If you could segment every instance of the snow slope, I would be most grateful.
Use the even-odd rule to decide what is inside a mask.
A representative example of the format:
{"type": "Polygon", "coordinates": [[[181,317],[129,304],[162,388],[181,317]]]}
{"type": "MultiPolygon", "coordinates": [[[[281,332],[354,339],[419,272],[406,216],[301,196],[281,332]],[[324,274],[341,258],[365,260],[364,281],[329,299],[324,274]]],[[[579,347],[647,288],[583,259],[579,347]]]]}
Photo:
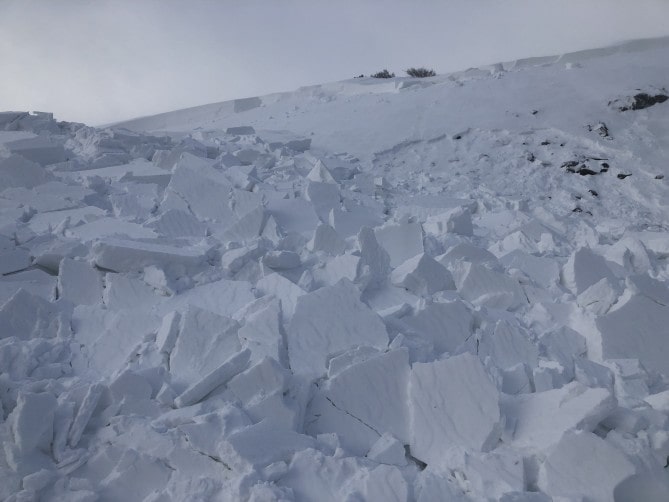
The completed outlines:
{"type": "Polygon", "coordinates": [[[664,500],[668,491],[669,425],[669,113],[669,38],[553,57],[518,61],[426,79],[358,79],[172,112],[99,129],[56,121],[48,114],[0,113],[0,454],[1,500],[231,500],[435,501],[448,500],[664,500]]]}

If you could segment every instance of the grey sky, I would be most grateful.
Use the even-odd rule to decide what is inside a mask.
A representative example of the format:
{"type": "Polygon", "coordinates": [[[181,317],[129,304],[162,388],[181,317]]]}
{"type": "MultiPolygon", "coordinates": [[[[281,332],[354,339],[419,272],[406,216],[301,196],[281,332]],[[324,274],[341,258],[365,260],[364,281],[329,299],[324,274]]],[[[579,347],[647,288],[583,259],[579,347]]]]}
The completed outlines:
{"type": "Polygon", "coordinates": [[[292,89],[305,85],[348,78],[386,68],[399,74],[408,66],[427,65],[440,73],[524,57],[553,54],[611,44],[629,39],[669,35],[669,0],[315,0],[0,0],[0,110],[38,110],[55,112],[59,119],[98,124],[201,104],[292,89]]]}

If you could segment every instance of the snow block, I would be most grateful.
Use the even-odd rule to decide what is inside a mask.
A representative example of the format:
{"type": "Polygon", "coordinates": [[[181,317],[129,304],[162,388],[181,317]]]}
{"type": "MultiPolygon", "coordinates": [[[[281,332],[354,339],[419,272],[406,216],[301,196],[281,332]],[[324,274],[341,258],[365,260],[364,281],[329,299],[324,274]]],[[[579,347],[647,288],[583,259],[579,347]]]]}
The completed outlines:
{"type": "Polygon", "coordinates": [[[178,387],[189,387],[196,384],[218,368],[241,348],[237,335],[239,327],[238,323],[231,319],[191,306],[183,315],[181,321],[181,328],[173,349],[170,354],[169,365],[173,383],[178,387]]]}
{"type": "Polygon", "coordinates": [[[470,354],[462,354],[447,359],[428,363],[415,363],[412,368],[409,382],[410,432],[411,455],[430,465],[440,466],[444,460],[444,453],[450,449],[460,447],[476,451],[486,451],[496,447],[502,430],[498,391],[490,380],[478,358],[470,354]]]}
{"type": "Polygon", "coordinates": [[[206,235],[207,225],[201,222],[194,216],[186,211],[175,209],[171,209],[146,223],[146,226],[153,229],[158,234],[167,238],[196,237],[202,238],[206,235]]]}
{"type": "Polygon", "coordinates": [[[428,255],[424,253],[406,261],[392,272],[391,280],[394,285],[404,288],[419,296],[429,296],[439,291],[455,289],[455,285],[451,273],[442,265],[437,262],[428,255]]]}
{"type": "Polygon", "coordinates": [[[608,278],[603,278],[583,291],[577,297],[577,305],[591,312],[596,315],[602,315],[606,313],[617,300],[621,292],[618,284],[613,282],[608,278]]]}
{"type": "Polygon", "coordinates": [[[544,492],[552,496],[573,500],[586,500],[594,502],[604,502],[614,500],[614,491],[617,485],[636,472],[636,468],[624,454],[604,440],[589,432],[567,432],[548,455],[539,470],[538,487],[544,492]]]}
{"type": "Polygon", "coordinates": [[[340,208],[341,202],[341,197],[338,185],[327,182],[323,182],[309,181],[305,189],[305,199],[313,205],[314,209],[322,222],[329,222],[329,215],[331,210],[340,208]]]}
{"type": "Polygon", "coordinates": [[[390,434],[384,433],[374,444],[367,454],[367,458],[383,464],[402,466],[408,465],[407,464],[405,453],[404,445],[390,434]]]}
{"type": "Polygon", "coordinates": [[[436,236],[440,236],[448,232],[466,236],[473,236],[473,226],[470,211],[466,208],[457,207],[440,214],[428,216],[423,225],[423,229],[426,234],[431,234],[436,236]]]}
{"type": "Polygon", "coordinates": [[[481,337],[478,354],[482,361],[487,357],[491,357],[496,367],[503,369],[507,369],[521,363],[528,365],[531,369],[537,365],[539,353],[537,347],[531,340],[528,333],[518,327],[513,325],[507,321],[498,321],[491,332],[487,332],[481,337]]]}
{"type": "Polygon", "coordinates": [[[401,321],[408,326],[408,332],[416,333],[422,338],[432,343],[437,354],[441,354],[445,352],[453,352],[469,338],[473,332],[474,318],[463,302],[459,301],[447,302],[429,303],[412,317],[402,317],[401,321]]]}
{"type": "Polygon", "coordinates": [[[304,290],[294,283],[277,273],[272,273],[259,280],[256,285],[256,289],[263,295],[273,295],[281,301],[281,308],[284,320],[288,320],[293,316],[297,304],[298,298],[306,293],[304,290]]]}
{"type": "Polygon", "coordinates": [[[139,271],[151,265],[157,266],[165,270],[180,269],[192,271],[206,264],[208,249],[200,247],[177,247],[172,245],[111,238],[106,238],[95,243],[93,247],[93,259],[96,266],[116,272],[126,272],[139,271]]]}
{"type": "Polygon", "coordinates": [[[63,298],[71,302],[75,305],[93,305],[102,302],[103,287],[101,274],[97,271],[87,262],[65,258],[60,262],[58,280],[58,292],[59,298],[63,298]]]}
{"type": "Polygon", "coordinates": [[[319,158],[313,168],[308,174],[306,178],[310,181],[314,182],[336,184],[336,182],[332,174],[319,158]]]}
{"type": "Polygon", "coordinates": [[[492,266],[496,265],[498,261],[494,255],[485,249],[466,242],[462,242],[452,247],[445,253],[435,258],[438,262],[447,267],[449,267],[460,261],[485,264],[492,266]]]}
{"type": "Polygon", "coordinates": [[[364,289],[377,287],[386,281],[390,271],[390,259],[386,251],[378,243],[373,230],[368,227],[363,227],[358,234],[358,242],[360,249],[360,261],[358,262],[356,282],[361,283],[364,289]]]}
{"type": "Polygon", "coordinates": [[[500,309],[513,310],[527,303],[527,299],[522,289],[517,281],[510,277],[491,270],[479,264],[473,263],[462,263],[452,271],[458,291],[462,297],[475,305],[500,309]]]}
{"type": "Polygon", "coordinates": [[[21,139],[5,143],[4,147],[14,154],[19,155],[30,161],[34,162],[42,166],[67,161],[67,156],[63,145],[53,140],[47,136],[37,136],[37,137],[21,139]]]}
{"type": "Polygon", "coordinates": [[[70,334],[69,319],[65,312],[56,305],[30,293],[23,289],[19,289],[0,309],[0,339],[14,336],[23,340],[35,338],[51,338],[70,334]]]}
{"type": "Polygon", "coordinates": [[[614,309],[596,319],[596,325],[601,337],[601,352],[603,359],[632,358],[637,358],[649,369],[656,370],[669,377],[669,338],[667,328],[669,324],[669,306],[663,305],[646,296],[632,294],[625,300],[621,300],[614,309]]]}
{"type": "Polygon", "coordinates": [[[320,223],[316,228],[312,238],[307,245],[307,249],[313,252],[317,252],[321,251],[333,256],[343,254],[346,249],[346,243],[339,235],[334,228],[326,224],[320,223]]]}
{"type": "Polygon", "coordinates": [[[360,293],[350,281],[343,279],[336,284],[299,297],[294,315],[286,331],[291,368],[294,373],[316,378],[325,374],[327,361],[332,356],[351,347],[367,345],[383,349],[388,345],[388,336],[384,324],[378,316],[359,300],[360,293]]]}
{"type": "Polygon", "coordinates": [[[334,406],[359,420],[379,433],[388,432],[405,443],[409,441],[407,403],[408,399],[407,390],[410,369],[408,352],[405,348],[380,354],[360,362],[353,364],[329,379],[324,388],[324,392],[328,399],[334,406]]]}
{"type": "Polygon", "coordinates": [[[562,270],[562,281],[564,285],[577,295],[602,279],[606,278],[615,283],[616,279],[614,275],[609,268],[604,258],[596,254],[589,248],[584,247],[579,249],[572,254],[562,270]]]}
{"type": "Polygon", "coordinates": [[[375,233],[377,240],[389,254],[390,258],[390,263],[392,267],[397,267],[407,260],[419,254],[423,253],[423,232],[420,223],[390,223],[375,229],[375,233]]]}
{"type": "Polygon", "coordinates": [[[236,127],[230,127],[226,129],[226,134],[233,135],[255,135],[255,129],[251,126],[238,126],[236,127]]]}
{"type": "Polygon", "coordinates": [[[27,453],[38,448],[46,453],[50,453],[53,431],[54,414],[57,406],[57,400],[51,393],[43,392],[39,393],[25,392],[19,392],[16,405],[8,419],[15,444],[22,453],[27,453]]]}
{"type": "Polygon", "coordinates": [[[32,188],[53,179],[53,176],[46,171],[42,166],[23,157],[18,155],[12,155],[5,158],[0,158],[0,187],[4,188],[15,187],[19,187],[32,188]]]}
{"type": "Polygon", "coordinates": [[[188,387],[174,400],[176,407],[182,407],[189,406],[196,403],[201,400],[218,387],[225,384],[233,377],[245,369],[250,359],[251,351],[248,349],[243,349],[230,357],[219,366],[188,387]]]}
{"type": "Polygon", "coordinates": [[[501,402],[503,412],[511,429],[511,437],[505,440],[514,446],[536,452],[542,451],[558,442],[565,432],[575,430],[591,431],[617,407],[617,401],[608,389],[600,388],[588,388],[578,382],[572,382],[560,388],[532,394],[520,394],[516,396],[505,396],[501,402]]]}
{"type": "Polygon", "coordinates": [[[12,273],[28,268],[31,264],[31,258],[30,253],[28,250],[21,248],[17,248],[9,250],[0,250],[0,275],[12,273]]]}

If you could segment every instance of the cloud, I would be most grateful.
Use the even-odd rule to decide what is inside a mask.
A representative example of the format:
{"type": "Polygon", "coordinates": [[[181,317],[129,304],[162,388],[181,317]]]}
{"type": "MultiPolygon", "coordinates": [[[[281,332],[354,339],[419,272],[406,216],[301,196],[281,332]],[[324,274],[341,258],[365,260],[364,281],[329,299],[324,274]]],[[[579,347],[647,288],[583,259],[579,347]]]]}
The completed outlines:
{"type": "Polygon", "coordinates": [[[441,73],[516,58],[552,54],[611,44],[627,39],[669,35],[669,3],[663,0],[448,0],[354,0],[304,0],[186,1],[168,0],[0,0],[0,59],[4,68],[0,85],[0,109],[52,110],[61,119],[98,124],[206,103],[293,89],[300,86],[347,78],[387,67],[399,74],[407,66],[428,65],[441,73]]]}

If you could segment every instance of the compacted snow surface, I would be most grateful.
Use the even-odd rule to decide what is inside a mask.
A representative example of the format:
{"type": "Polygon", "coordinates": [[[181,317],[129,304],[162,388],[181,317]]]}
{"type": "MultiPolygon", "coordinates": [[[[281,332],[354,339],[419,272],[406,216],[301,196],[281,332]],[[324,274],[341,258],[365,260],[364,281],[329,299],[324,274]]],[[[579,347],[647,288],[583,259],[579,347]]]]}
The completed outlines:
{"type": "Polygon", "coordinates": [[[512,62],[429,79],[359,79],[169,113],[102,129],[55,121],[49,114],[0,113],[0,499],[16,501],[438,501],[461,500],[547,501],[669,500],[669,103],[669,40],[661,39],[562,56],[512,62]]]}

